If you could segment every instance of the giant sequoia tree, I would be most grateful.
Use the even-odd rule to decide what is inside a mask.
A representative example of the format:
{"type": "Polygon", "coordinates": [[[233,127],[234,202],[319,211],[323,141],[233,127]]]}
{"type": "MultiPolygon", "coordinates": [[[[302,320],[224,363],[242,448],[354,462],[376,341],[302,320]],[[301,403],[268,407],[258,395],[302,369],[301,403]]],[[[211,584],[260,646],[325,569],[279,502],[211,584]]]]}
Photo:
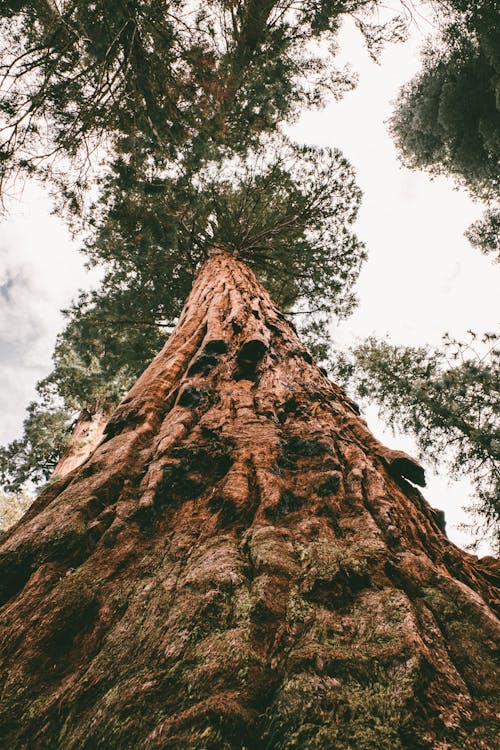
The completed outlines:
{"type": "MultiPolygon", "coordinates": [[[[1,740],[6,747],[60,750],[147,748],[276,750],[288,748],[494,750],[498,732],[495,715],[498,666],[493,657],[499,628],[493,612],[499,574],[492,559],[479,560],[456,549],[443,534],[440,514],[427,505],[415,486],[425,484],[422,467],[405,454],[385,448],[371,435],[352,401],[315,365],[313,357],[244,261],[254,266],[285,307],[315,300],[315,266],[329,271],[315,301],[347,311],[362,249],[348,230],[358,201],[346,166],[332,195],[351,185],[351,196],[329,206],[307,169],[296,181],[280,166],[269,184],[265,169],[247,192],[237,178],[211,180],[225,158],[245,160],[252,148],[305,98],[316,99],[317,89],[299,75],[326,71],[323,63],[307,54],[307,44],[335,31],[339,15],[376,3],[212,2],[194,16],[192,5],[159,1],[84,3],[46,1],[2,3],[5,15],[21,14],[13,41],[16,58],[4,72],[13,78],[3,111],[8,119],[4,152],[5,170],[35,169],[48,142],[56,153],[79,157],[101,136],[112,150],[91,250],[109,273],[96,297],[80,299],[56,353],[56,366],[45,386],[63,395],[102,399],[102,370],[112,360],[110,389],[119,388],[123,362],[139,367],[142,335],[113,335],[113,325],[126,313],[153,325],[177,323],[166,344],[106,421],[101,442],[85,461],[45,488],[23,519],[1,539],[0,551],[1,740]],[[179,311],[181,291],[206,256],[188,300],[179,311]],[[104,344],[101,358],[86,357],[85,344],[104,344]],[[127,343],[138,348],[125,360],[120,356],[127,343]]],[[[75,184],[63,186],[70,205],[77,201],[81,171],[75,184]]]]}
{"type": "Polygon", "coordinates": [[[423,469],[405,454],[384,448],[371,435],[352,402],[320,372],[294,332],[247,267],[225,251],[215,249],[199,275],[171,338],[109,419],[104,440],[85,464],[44,490],[23,520],[5,536],[0,548],[2,713],[0,735],[5,747],[84,749],[123,748],[346,748],[494,750],[499,735],[495,715],[498,668],[494,654],[499,629],[493,611],[498,574],[491,563],[463,553],[447,540],[414,484],[423,484],[423,469]]]}

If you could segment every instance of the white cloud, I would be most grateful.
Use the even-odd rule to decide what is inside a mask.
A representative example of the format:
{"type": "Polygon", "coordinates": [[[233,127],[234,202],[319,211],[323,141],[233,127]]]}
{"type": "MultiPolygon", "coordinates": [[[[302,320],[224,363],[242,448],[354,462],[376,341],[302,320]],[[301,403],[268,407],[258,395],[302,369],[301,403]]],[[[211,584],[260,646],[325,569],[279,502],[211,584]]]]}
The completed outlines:
{"type": "Polygon", "coordinates": [[[24,410],[29,400],[33,398],[35,383],[49,371],[55,338],[65,323],[60,309],[68,304],[78,288],[89,284],[90,276],[84,268],[83,260],[63,223],[50,213],[51,203],[40,187],[28,185],[21,201],[12,202],[8,218],[2,221],[0,240],[0,406],[2,417],[0,432],[0,444],[12,439],[20,433],[24,410]]]}

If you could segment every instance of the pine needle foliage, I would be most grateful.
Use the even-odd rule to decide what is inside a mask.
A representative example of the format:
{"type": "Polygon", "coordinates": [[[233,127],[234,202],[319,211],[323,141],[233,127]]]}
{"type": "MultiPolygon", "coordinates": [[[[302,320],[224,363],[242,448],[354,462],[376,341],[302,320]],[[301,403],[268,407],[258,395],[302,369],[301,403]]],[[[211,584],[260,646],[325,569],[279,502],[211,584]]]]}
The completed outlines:
{"type": "Polygon", "coordinates": [[[488,204],[488,209],[479,225],[473,225],[466,234],[473,244],[486,253],[498,256],[498,198],[500,187],[500,100],[498,95],[500,84],[500,17],[496,0],[477,0],[473,3],[462,0],[446,0],[437,4],[437,17],[441,30],[437,38],[431,40],[424,49],[422,56],[422,69],[401,91],[395,110],[390,121],[390,129],[404,164],[411,169],[423,169],[434,175],[450,175],[458,185],[466,188],[473,197],[488,204]]]}
{"type": "Polygon", "coordinates": [[[476,519],[476,532],[479,538],[488,534],[498,550],[500,543],[500,349],[498,336],[489,332],[480,337],[470,331],[468,341],[461,341],[445,336],[442,348],[410,347],[399,347],[374,339],[369,339],[354,351],[355,358],[351,366],[351,374],[358,396],[376,402],[382,415],[392,426],[414,435],[423,457],[441,467],[446,466],[451,476],[471,478],[475,493],[470,508],[476,519]]]}

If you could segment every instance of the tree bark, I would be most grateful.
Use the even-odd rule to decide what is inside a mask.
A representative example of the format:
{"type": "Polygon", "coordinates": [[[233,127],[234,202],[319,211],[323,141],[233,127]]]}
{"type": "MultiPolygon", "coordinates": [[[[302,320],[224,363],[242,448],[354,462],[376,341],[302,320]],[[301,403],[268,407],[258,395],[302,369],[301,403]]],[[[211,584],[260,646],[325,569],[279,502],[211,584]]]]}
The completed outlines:
{"type": "Polygon", "coordinates": [[[214,252],[200,272],[173,335],[108,421],[105,439],[85,463],[45,490],[21,522],[6,535],[0,547],[2,717],[0,735],[4,747],[79,750],[139,748],[205,750],[317,748],[341,750],[492,750],[499,746],[494,694],[498,686],[498,622],[492,613],[499,584],[496,561],[480,561],[451,544],[437,525],[434,513],[411,482],[423,484],[422,468],[407,455],[386,449],[371,435],[352,402],[320,372],[290,326],[245,265],[222,252],[214,252]]]}
{"type": "Polygon", "coordinates": [[[61,478],[85,462],[99,444],[104,435],[104,431],[110,415],[105,412],[100,410],[93,414],[84,409],[79,416],[72,431],[71,440],[69,444],[62,453],[53,473],[53,478],[61,478]]]}

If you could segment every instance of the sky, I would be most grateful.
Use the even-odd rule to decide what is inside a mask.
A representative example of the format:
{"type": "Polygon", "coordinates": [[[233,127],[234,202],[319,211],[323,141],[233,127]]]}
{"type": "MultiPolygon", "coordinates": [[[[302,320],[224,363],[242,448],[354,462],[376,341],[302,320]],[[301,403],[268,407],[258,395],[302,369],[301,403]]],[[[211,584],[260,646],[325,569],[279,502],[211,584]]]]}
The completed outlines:
{"type": "MultiPolygon", "coordinates": [[[[358,88],[322,111],[305,113],[287,132],[302,143],[339,147],[354,166],[364,197],[356,228],[370,255],[356,288],[360,302],[355,314],[333,332],[338,343],[349,347],[369,335],[388,336],[393,343],[411,345],[438,344],[444,332],[463,338],[469,328],[479,332],[498,328],[500,267],[471,247],[462,233],[482,212],[481,206],[474,204],[463,190],[455,190],[449,178],[430,179],[427,175],[402,168],[385,124],[400,86],[414,75],[419,66],[418,50],[431,28],[423,19],[404,45],[390,45],[382,55],[380,66],[373,63],[364,49],[360,36],[350,25],[343,29],[340,46],[359,75],[358,88]]],[[[26,406],[33,397],[35,383],[50,371],[54,339],[65,323],[60,310],[69,304],[79,288],[94,284],[97,278],[86,271],[83,257],[62,222],[51,214],[51,201],[39,186],[28,184],[19,200],[13,200],[0,229],[0,445],[20,436],[26,406]]],[[[472,537],[458,527],[469,519],[462,509],[472,494],[467,481],[453,482],[443,473],[435,474],[427,467],[428,486],[423,494],[433,506],[445,510],[449,539],[464,547],[472,537]]],[[[417,455],[413,440],[386,430],[372,407],[365,415],[374,434],[387,445],[417,455]]],[[[489,553],[488,545],[481,546],[480,555],[489,553]]]]}

